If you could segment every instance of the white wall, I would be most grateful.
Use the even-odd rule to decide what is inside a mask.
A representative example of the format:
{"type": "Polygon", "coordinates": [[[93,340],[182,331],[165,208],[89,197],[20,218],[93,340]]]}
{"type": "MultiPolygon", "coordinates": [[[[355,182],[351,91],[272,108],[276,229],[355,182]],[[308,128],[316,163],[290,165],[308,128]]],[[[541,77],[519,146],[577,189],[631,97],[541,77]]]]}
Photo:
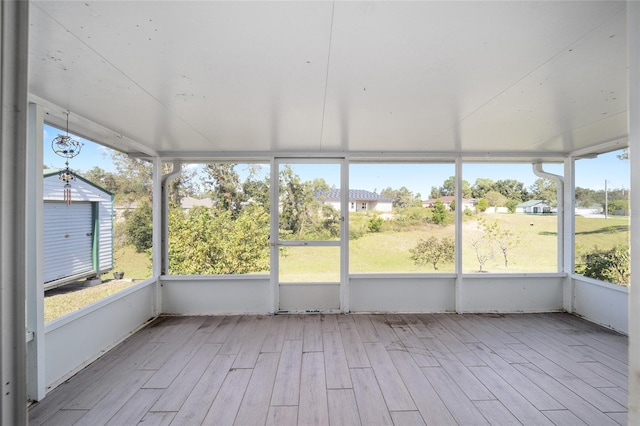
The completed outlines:
{"type": "Polygon", "coordinates": [[[455,274],[439,274],[401,277],[394,275],[375,275],[351,275],[349,282],[349,291],[350,311],[355,313],[360,312],[451,312],[455,311],[454,294],[455,274]]]}
{"type": "Polygon", "coordinates": [[[629,333],[628,320],[629,287],[616,285],[577,275],[571,277],[573,284],[573,301],[574,313],[588,320],[625,334],[629,333]]]}
{"type": "Polygon", "coordinates": [[[340,309],[340,283],[281,283],[279,287],[279,310],[291,311],[320,310],[334,310],[336,311],[340,309]]]}
{"type": "Polygon", "coordinates": [[[45,346],[46,350],[45,373],[46,385],[48,389],[56,386],[112,348],[153,318],[154,290],[155,280],[149,279],[82,309],[45,325],[45,346]]]}
{"type": "Polygon", "coordinates": [[[230,275],[226,276],[161,276],[162,306],[162,314],[203,315],[266,313],[270,312],[270,281],[268,276],[262,275],[230,275]]]}
{"type": "Polygon", "coordinates": [[[563,310],[563,287],[565,280],[564,274],[469,274],[463,276],[460,285],[461,300],[459,302],[460,312],[501,312],[505,313],[524,312],[554,312],[563,310]]]}

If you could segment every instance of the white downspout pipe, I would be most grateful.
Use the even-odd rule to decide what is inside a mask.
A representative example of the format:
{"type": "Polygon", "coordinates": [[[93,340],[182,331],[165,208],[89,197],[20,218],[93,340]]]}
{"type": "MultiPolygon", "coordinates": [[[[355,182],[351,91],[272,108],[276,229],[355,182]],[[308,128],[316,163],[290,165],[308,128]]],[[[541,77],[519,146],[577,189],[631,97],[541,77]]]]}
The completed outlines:
{"type": "Polygon", "coordinates": [[[169,185],[171,181],[180,176],[181,172],[182,162],[178,161],[173,161],[173,170],[162,177],[161,187],[162,197],[162,209],[161,226],[162,230],[161,249],[162,254],[161,267],[161,275],[167,275],[168,273],[169,262],[168,255],[168,239],[169,231],[168,227],[169,205],[169,185]]]}
{"type": "Polygon", "coordinates": [[[564,258],[564,243],[565,239],[564,232],[564,214],[565,210],[564,205],[564,180],[563,176],[550,173],[544,171],[541,163],[535,163],[532,165],[534,174],[539,177],[550,179],[556,182],[557,192],[557,207],[558,211],[557,232],[558,237],[557,242],[558,272],[563,272],[565,263],[564,258]]]}

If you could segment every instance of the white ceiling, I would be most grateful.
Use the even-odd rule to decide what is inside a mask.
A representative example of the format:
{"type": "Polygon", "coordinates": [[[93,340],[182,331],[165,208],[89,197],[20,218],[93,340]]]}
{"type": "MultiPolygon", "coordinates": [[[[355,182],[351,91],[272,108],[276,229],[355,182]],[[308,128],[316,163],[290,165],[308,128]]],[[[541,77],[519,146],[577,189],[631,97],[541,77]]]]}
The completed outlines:
{"type": "Polygon", "coordinates": [[[305,152],[310,154],[400,152],[429,155],[460,153],[472,157],[507,155],[535,158],[582,151],[612,140],[626,145],[627,118],[626,2],[600,1],[345,2],[89,1],[31,1],[30,93],[46,102],[49,122],[61,125],[67,109],[77,132],[130,152],[138,150],[97,131],[101,126],[164,155],[175,157],[213,156],[234,153],[305,152]]]}

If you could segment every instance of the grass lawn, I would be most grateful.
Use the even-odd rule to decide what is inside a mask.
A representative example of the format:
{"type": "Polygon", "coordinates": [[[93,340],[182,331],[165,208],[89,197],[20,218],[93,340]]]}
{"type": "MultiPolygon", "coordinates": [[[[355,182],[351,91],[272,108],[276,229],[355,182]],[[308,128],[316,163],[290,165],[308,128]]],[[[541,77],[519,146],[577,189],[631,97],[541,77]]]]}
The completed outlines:
{"type": "Polygon", "coordinates": [[[129,278],[139,281],[151,277],[151,258],[145,253],[138,253],[133,246],[125,246],[114,249],[114,267],[113,271],[117,271],[124,272],[124,278],[129,278]]]}
{"type": "Polygon", "coordinates": [[[114,271],[125,271],[124,280],[115,280],[111,279],[110,273],[103,276],[104,283],[90,287],[83,287],[83,282],[73,283],[45,292],[44,309],[45,323],[61,317],[89,305],[118,292],[138,282],[151,276],[151,263],[146,253],[137,253],[133,247],[126,246],[115,250],[114,254],[115,262],[114,271]]]}
{"type": "Polygon", "coordinates": [[[610,249],[617,245],[629,247],[629,217],[612,216],[607,219],[599,218],[587,218],[577,216],[575,226],[575,238],[576,252],[580,254],[592,251],[596,248],[601,249],[610,249]]]}
{"type": "Polygon", "coordinates": [[[71,313],[131,286],[134,282],[119,280],[118,281],[110,280],[95,286],[86,288],[81,287],[81,283],[77,284],[71,284],[46,292],[44,302],[44,311],[45,323],[49,322],[71,313]]]}
{"type": "MultiPolygon", "coordinates": [[[[490,214],[485,216],[488,223],[498,222],[501,229],[511,231],[518,243],[507,251],[508,266],[504,266],[504,257],[499,249],[494,248],[493,257],[484,264],[484,272],[557,272],[557,215],[490,214]]],[[[369,234],[349,242],[350,273],[422,272],[454,272],[454,264],[439,264],[437,271],[430,265],[420,266],[413,263],[409,250],[415,246],[420,238],[426,239],[431,236],[454,238],[454,225],[444,227],[427,225],[420,229],[404,232],[384,232],[369,234]]],[[[336,248],[312,247],[297,247],[286,256],[280,256],[281,277],[286,274],[286,281],[338,281],[338,254],[336,248]]],[[[576,217],[576,248],[579,253],[597,248],[609,248],[618,245],[628,244],[628,217],[614,217],[609,219],[576,217]]],[[[479,272],[479,263],[471,241],[482,234],[474,218],[463,222],[463,270],[467,272],[479,272]]],[[[486,247],[479,249],[487,252],[491,251],[486,247]]]]}

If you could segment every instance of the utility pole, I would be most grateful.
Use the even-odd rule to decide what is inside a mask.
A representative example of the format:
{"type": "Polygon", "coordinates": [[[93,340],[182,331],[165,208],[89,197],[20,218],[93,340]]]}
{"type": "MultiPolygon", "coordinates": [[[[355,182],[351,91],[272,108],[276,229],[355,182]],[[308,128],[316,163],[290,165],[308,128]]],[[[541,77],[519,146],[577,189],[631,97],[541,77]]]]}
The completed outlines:
{"type": "Polygon", "coordinates": [[[607,185],[607,181],[605,178],[605,184],[604,188],[605,196],[605,209],[604,207],[605,220],[608,219],[608,192],[607,185]]]}

